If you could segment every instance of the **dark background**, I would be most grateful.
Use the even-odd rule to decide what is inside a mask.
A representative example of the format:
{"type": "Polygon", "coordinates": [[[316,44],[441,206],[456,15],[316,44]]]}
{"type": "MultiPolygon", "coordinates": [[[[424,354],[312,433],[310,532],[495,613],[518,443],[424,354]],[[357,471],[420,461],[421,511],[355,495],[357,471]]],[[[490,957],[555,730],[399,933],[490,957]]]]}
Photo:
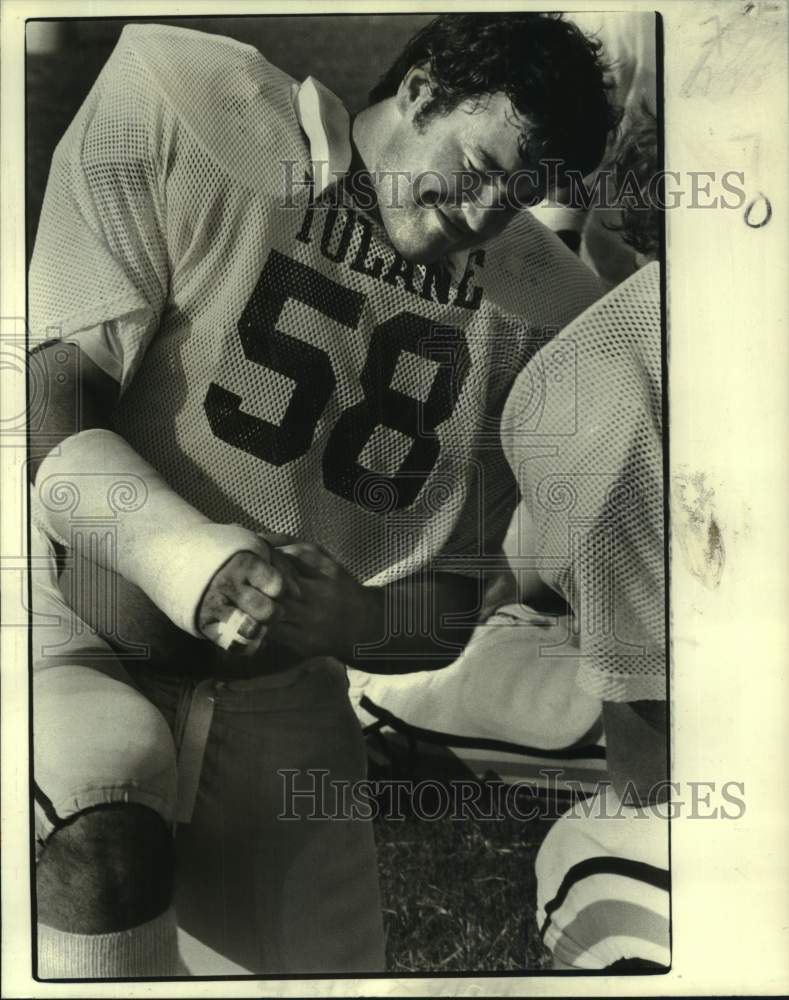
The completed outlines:
{"type": "MultiPolygon", "coordinates": [[[[366,106],[368,91],[387,70],[411,35],[430,20],[433,15],[327,15],[160,18],[141,18],[135,22],[178,25],[196,30],[226,35],[258,48],[269,61],[299,81],[311,74],[336,93],[352,113],[366,106]]],[[[27,261],[30,261],[52,154],[56,145],[87,94],[125,26],[133,19],[83,19],[27,22],[27,125],[26,205],[27,261]]]]}

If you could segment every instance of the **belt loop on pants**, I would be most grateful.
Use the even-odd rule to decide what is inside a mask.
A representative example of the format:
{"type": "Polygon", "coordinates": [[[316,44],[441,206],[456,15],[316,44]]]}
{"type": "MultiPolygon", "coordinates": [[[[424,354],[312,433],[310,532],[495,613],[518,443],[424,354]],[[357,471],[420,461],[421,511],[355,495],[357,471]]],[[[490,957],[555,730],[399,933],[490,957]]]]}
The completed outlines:
{"type": "Polygon", "coordinates": [[[210,677],[196,684],[192,693],[184,724],[177,760],[178,789],[177,794],[176,820],[179,824],[191,822],[199,786],[204,756],[212,721],[214,709],[214,681],[210,677]]]}

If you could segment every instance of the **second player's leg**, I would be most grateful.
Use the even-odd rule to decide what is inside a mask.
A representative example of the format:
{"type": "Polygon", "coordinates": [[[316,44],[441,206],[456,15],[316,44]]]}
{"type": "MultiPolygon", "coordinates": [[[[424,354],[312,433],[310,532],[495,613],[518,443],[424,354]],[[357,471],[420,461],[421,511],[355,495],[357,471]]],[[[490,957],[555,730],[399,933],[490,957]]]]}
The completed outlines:
{"type": "Polygon", "coordinates": [[[374,841],[370,819],[350,818],[348,801],[328,787],[332,781],[347,789],[366,777],[366,759],[361,731],[348,701],[345,671],[335,662],[325,661],[316,669],[295,669],[276,675],[213,686],[213,722],[202,765],[202,776],[191,822],[179,827],[177,899],[180,925],[200,940],[251,971],[261,973],[363,973],[383,971],[383,932],[374,841]],[[321,802],[321,787],[330,789],[321,802]]]}
{"type": "Polygon", "coordinates": [[[668,821],[657,811],[639,810],[624,805],[610,786],[604,786],[592,799],[574,806],[555,823],[542,844],[536,860],[538,888],[538,918],[540,934],[552,953],[556,969],[644,971],[670,966],[669,927],[668,821]]]}

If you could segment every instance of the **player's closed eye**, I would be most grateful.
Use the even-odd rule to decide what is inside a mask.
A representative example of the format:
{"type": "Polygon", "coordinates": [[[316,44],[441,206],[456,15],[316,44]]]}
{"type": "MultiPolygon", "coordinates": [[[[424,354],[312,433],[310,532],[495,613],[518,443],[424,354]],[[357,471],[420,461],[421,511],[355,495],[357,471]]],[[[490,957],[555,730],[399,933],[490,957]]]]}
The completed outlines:
{"type": "Polygon", "coordinates": [[[494,185],[498,188],[505,185],[504,171],[499,168],[487,166],[473,160],[467,160],[464,166],[464,172],[470,177],[473,184],[466,180],[466,185],[463,189],[464,192],[469,191],[473,194],[477,194],[483,185],[494,185]]]}

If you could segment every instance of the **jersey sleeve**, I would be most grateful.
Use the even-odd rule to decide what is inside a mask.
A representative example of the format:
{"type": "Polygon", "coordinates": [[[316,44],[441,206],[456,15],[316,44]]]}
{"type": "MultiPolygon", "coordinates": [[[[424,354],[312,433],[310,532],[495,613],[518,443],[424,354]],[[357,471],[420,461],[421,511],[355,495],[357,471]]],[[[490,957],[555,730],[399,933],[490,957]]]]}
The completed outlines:
{"type": "Polygon", "coordinates": [[[34,338],[62,338],[76,343],[125,389],[159,323],[169,284],[168,254],[165,232],[164,167],[172,134],[167,112],[126,31],[57,148],[53,158],[30,270],[29,293],[29,323],[34,338]]]}
{"type": "MultiPolygon", "coordinates": [[[[629,457],[620,472],[596,483],[593,477],[580,483],[580,491],[587,489],[594,496],[578,498],[579,510],[594,508],[595,513],[587,524],[580,523],[568,533],[572,556],[566,587],[578,629],[580,660],[578,683],[584,691],[604,701],[623,702],[666,699],[665,594],[662,491],[659,467],[654,475],[644,468],[641,450],[655,434],[642,414],[631,411],[620,414],[631,423],[632,437],[629,457]]],[[[659,450],[659,438],[651,443],[659,450]]]]}
{"type": "Polygon", "coordinates": [[[578,684],[590,695],[608,701],[663,700],[666,696],[665,581],[659,271],[654,264],[648,274],[639,273],[581,316],[532,361],[513,389],[504,416],[505,447],[523,497],[517,523],[506,536],[509,561],[535,567],[546,584],[565,598],[573,612],[574,629],[566,652],[579,658],[578,684]],[[529,429],[525,419],[536,382],[542,386],[540,420],[529,429]]]}

